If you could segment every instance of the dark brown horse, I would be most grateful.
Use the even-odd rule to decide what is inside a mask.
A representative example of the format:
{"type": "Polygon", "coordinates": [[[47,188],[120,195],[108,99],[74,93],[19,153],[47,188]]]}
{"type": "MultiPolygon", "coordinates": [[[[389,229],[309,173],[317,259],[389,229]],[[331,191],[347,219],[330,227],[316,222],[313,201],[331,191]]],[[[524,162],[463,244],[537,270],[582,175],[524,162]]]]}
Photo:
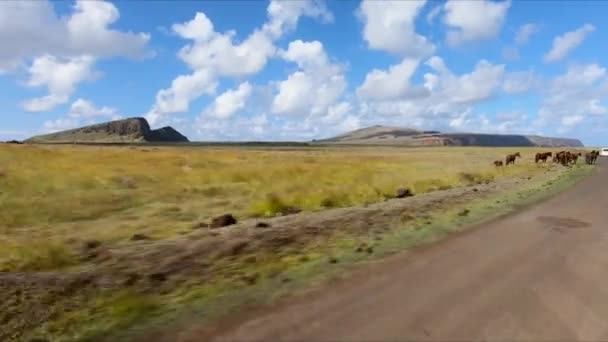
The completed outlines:
{"type": "Polygon", "coordinates": [[[571,159],[571,153],[568,151],[561,151],[556,154],[556,161],[559,163],[564,166],[567,166],[571,159]]]}
{"type": "Polygon", "coordinates": [[[595,163],[600,154],[600,152],[598,151],[594,151],[593,163],[595,163]]]}
{"type": "Polygon", "coordinates": [[[557,163],[561,163],[561,161],[566,152],[564,151],[559,151],[561,152],[557,152],[553,158],[553,162],[557,163]]]}
{"type": "Polygon", "coordinates": [[[506,160],[505,164],[507,165],[511,164],[515,164],[515,161],[517,157],[520,157],[521,159],[521,156],[519,152],[514,153],[516,154],[510,154],[506,156],[506,160]]]}
{"type": "Polygon", "coordinates": [[[586,153],[585,156],[585,162],[590,165],[595,163],[599,155],[599,151],[593,150],[589,153],[586,153]]]}
{"type": "Polygon", "coordinates": [[[571,162],[572,156],[571,152],[567,151],[566,150],[565,156],[563,162],[564,165],[567,165],[571,162]]]}
{"type": "Polygon", "coordinates": [[[494,160],[494,165],[497,167],[502,167],[503,165],[503,161],[499,160],[495,161],[494,160]]]}
{"type": "Polygon", "coordinates": [[[541,153],[536,153],[535,158],[535,163],[538,163],[539,161],[546,162],[549,157],[552,157],[552,152],[545,152],[541,153]]]}

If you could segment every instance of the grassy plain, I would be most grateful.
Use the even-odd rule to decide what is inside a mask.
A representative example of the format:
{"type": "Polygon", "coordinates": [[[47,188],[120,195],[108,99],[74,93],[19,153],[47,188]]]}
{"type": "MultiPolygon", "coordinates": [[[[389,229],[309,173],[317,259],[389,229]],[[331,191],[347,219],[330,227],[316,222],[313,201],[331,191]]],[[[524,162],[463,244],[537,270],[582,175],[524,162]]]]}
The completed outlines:
{"type": "MultiPolygon", "coordinates": [[[[0,270],[40,270],[69,265],[70,261],[62,245],[74,240],[93,239],[111,243],[119,243],[129,239],[133,233],[143,233],[155,239],[167,238],[189,229],[194,222],[206,222],[213,216],[229,212],[239,218],[273,215],[290,206],[306,210],[348,206],[380,201],[393,195],[398,187],[410,187],[416,194],[504,177],[532,174],[540,169],[526,160],[515,167],[497,169],[491,163],[515,149],[459,148],[351,148],[277,149],[269,150],[226,148],[153,148],[62,146],[0,146],[0,241],[6,248],[0,249],[0,270]],[[39,253],[48,255],[54,261],[46,261],[39,253]]],[[[529,160],[535,150],[525,148],[524,157],[529,160]]]]}
{"type": "MultiPolygon", "coordinates": [[[[196,298],[213,299],[234,285],[235,273],[248,284],[281,271],[288,272],[295,264],[310,270],[309,265],[325,262],[332,249],[354,251],[361,239],[353,239],[347,227],[358,222],[361,216],[352,216],[341,231],[335,217],[327,226],[337,227],[332,232],[319,234],[322,239],[306,240],[295,250],[292,245],[276,249],[276,237],[262,237],[272,243],[267,247],[241,252],[234,249],[244,243],[230,245],[231,254],[210,256],[182,241],[210,239],[243,240],[239,234],[210,233],[193,228],[219,214],[231,213],[241,220],[255,217],[272,218],[291,206],[307,212],[377,203],[393,197],[397,188],[410,188],[417,196],[439,190],[457,189],[475,184],[498,183],[549,175],[548,170],[567,172],[554,165],[534,165],[534,153],[545,149],[521,148],[473,148],[317,147],[311,148],[291,147],[255,148],[233,147],[158,147],[144,146],[106,147],[96,146],[0,145],[0,272],[34,274],[47,271],[75,274],[91,269],[104,270],[98,272],[133,271],[131,266],[105,266],[123,262],[104,259],[98,262],[83,257],[83,246],[94,242],[130,262],[145,251],[158,250],[160,254],[174,245],[177,251],[187,249],[191,252],[178,261],[197,259],[192,265],[216,272],[221,271],[222,278],[216,282],[206,282],[203,287],[187,278],[185,286],[130,289],[126,291],[107,291],[96,296],[62,302],[58,294],[49,295],[51,306],[57,304],[57,314],[42,320],[37,331],[58,340],[63,336],[90,336],[129,325],[161,306],[165,308],[177,308],[196,298]],[[516,151],[524,156],[513,166],[496,168],[492,162],[516,151]],[[151,240],[142,242],[130,240],[135,233],[146,235],[151,240]]],[[[29,326],[25,323],[12,321],[16,341],[29,326]]],[[[438,211],[448,212],[450,202],[433,207],[436,215],[438,211]]],[[[19,303],[9,304],[6,312],[18,310],[19,303]]],[[[289,245],[289,238],[279,237],[279,242],[289,245]]],[[[409,238],[421,233],[408,230],[409,238]]],[[[460,202],[456,194],[447,201],[460,202]]],[[[493,193],[510,190],[496,187],[493,193]]],[[[281,235],[278,228],[267,233],[281,235]]]]}

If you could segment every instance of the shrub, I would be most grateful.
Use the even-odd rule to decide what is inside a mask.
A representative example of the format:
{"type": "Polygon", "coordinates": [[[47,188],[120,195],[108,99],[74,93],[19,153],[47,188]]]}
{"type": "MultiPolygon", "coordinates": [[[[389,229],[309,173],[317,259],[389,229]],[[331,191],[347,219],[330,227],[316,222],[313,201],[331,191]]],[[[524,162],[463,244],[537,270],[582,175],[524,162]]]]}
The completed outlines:
{"type": "Polygon", "coordinates": [[[150,314],[150,312],[157,308],[157,302],[151,297],[129,292],[124,292],[112,300],[108,305],[109,317],[126,325],[150,314]]]}

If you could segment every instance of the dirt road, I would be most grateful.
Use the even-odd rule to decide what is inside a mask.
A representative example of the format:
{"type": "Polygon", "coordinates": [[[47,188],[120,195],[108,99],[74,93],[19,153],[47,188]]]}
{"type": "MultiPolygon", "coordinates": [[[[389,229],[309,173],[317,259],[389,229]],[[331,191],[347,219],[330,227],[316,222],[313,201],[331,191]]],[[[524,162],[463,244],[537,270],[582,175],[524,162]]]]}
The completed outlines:
{"type": "Polygon", "coordinates": [[[229,327],[213,337],[215,341],[285,340],[302,341],[508,341],[516,340],[587,341],[608,341],[608,192],[604,184],[608,178],[608,161],[602,161],[598,171],[574,187],[545,202],[505,218],[406,256],[398,256],[382,262],[348,280],[328,286],[322,290],[229,327]]]}

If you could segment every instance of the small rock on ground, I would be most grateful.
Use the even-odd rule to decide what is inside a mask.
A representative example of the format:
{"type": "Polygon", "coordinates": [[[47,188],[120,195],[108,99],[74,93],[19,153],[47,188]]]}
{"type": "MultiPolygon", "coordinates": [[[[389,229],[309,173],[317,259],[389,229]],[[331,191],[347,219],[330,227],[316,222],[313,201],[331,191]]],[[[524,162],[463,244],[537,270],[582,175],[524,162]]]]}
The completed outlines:
{"type": "Polygon", "coordinates": [[[167,275],[164,273],[160,272],[156,272],[148,275],[148,278],[153,281],[162,282],[166,280],[167,279],[167,275]]]}
{"type": "Polygon", "coordinates": [[[467,216],[470,212],[470,210],[468,209],[464,209],[457,214],[460,216],[467,216]]]}
{"type": "Polygon", "coordinates": [[[87,240],[86,242],[85,240],[84,247],[86,249],[94,249],[100,246],[101,244],[101,242],[97,240],[87,240]]]}
{"type": "Polygon", "coordinates": [[[232,225],[237,223],[237,221],[232,214],[225,214],[220,216],[213,218],[209,226],[211,228],[218,228],[227,226],[232,225]]]}
{"type": "Polygon", "coordinates": [[[146,240],[150,240],[150,237],[144,234],[136,233],[138,234],[134,234],[131,238],[131,241],[137,241],[146,240]]]}
{"type": "Polygon", "coordinates": [[[364,251],[367,248],[367,244],[365,243],[361,243],[356,249],[355,251],[359,253],[364,251]]]}
{"type": "Polygon", "coordinates": [[[408,188],[399,188],[401,189],[397,189],[396,196],[394,197],[399,198],[404,198],[414,196],[413,192],[408,188]]]}

